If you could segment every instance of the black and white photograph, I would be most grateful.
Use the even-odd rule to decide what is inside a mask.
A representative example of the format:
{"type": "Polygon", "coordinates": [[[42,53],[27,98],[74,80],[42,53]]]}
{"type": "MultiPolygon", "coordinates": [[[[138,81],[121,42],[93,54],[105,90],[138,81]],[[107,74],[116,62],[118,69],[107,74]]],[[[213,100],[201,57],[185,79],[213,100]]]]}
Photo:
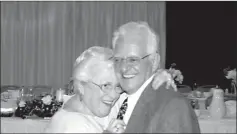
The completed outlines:
{"type": "Polygon", "coordinates": [[[237,1],[228,1],[0,1],[1,9],[1,133],[204,133],[236,133],[236,91],[237,23],[237,1]]]}

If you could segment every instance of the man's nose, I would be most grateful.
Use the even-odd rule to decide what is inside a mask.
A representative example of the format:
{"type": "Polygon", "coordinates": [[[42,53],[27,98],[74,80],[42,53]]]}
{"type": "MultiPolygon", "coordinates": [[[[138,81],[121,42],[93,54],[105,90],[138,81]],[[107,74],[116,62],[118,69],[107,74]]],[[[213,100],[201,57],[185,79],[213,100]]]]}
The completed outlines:
{"type": "Polygon", "coordinates": [[[127,71],[130,67],[131,66],[127,64],[126,60],[122,60],[120,64],[120,70],[123,72],[127,71]]]}

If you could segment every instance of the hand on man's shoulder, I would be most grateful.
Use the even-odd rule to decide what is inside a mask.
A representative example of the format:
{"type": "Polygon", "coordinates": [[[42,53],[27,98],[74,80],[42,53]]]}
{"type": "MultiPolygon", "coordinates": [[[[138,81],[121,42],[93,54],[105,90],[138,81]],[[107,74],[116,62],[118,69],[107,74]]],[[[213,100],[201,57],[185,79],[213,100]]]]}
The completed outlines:
{"type": "Polygon", "coordinates": [[[165,84],[166,85],[165,88],[170,89],[170,88],[174,90],[175,91],[177,91],[177,87],[171,75],[167,70],[163,69],[159,69],[154,75],[152,82],[152,88],[155,90],[159,90],[160,87],[165,84]]]}

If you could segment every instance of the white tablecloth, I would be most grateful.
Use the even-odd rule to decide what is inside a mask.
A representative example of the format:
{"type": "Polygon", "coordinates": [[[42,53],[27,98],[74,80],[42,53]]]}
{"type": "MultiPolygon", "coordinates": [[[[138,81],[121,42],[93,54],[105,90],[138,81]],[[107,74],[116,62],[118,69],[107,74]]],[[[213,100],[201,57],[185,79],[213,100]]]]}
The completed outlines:
{"type": "Polygon", "coordinates": [[[200,116],[198,118],[199,124],[201,131],[201,133],[236,133],[236,116],[230,115],[227,114],[226,116],[219,120],[211,118],[211,117],[208,110],[201,110],[200,112],[200,116]]]}
{"type": "MultiPolygon", "coordinates": [[[[1,117],[1,132],[4,133],[43,133],[45,128],[50,121],[49,119],[43,119],[39,118],[35,119],[24,119],[17,117],[1,117]]],[[[8,100],[7,102],[1,101],[1,106],[9,108],[10,107],[16,107],[16,100],[8,100]]],[[[64,95],[63,98],[64,102],[66,102],[72,96],[64,95]]]]}
{"type": "Polygon", "coordinates": [[[40,133],[44,132],[44,128],[46,127],[50,120],[42,119],[23,119],[16,117],[1,117],[1,133],[40,133]]]}
{"type": "Polygon", "coordinates": [[[207,120],[199,119],[199,123],[201,131],[201,133],[236,133],[236,119],[226,119],[217,121],[213,120],[207,120]]]}
{"type": "MultiPolygon", "coordinates": [[[[1,117],[1,132],[4,133],[42,133],[49,122],[49,120],[39,119],[23,119],[15,117],[5,118],[1,117]]],[[[221,120],[206,119],[200,118],[199,119],[199,123],[201,131],[201,133],[236,133],[236,118],[225,118],[221,120]]]]}

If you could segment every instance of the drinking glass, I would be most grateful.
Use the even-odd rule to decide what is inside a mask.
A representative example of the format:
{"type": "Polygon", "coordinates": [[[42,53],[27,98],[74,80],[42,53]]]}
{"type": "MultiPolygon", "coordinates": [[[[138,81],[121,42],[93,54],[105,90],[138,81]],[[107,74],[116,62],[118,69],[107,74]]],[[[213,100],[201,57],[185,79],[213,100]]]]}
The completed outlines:
{"type": "Polygon", "coordinates": [[[20,95],[19,100],[28,101],[32,100],[33,98],[33,94],[32,90],[34,90],[30,87],[31,88],[22,87],[20,91],[20,95]]]}

